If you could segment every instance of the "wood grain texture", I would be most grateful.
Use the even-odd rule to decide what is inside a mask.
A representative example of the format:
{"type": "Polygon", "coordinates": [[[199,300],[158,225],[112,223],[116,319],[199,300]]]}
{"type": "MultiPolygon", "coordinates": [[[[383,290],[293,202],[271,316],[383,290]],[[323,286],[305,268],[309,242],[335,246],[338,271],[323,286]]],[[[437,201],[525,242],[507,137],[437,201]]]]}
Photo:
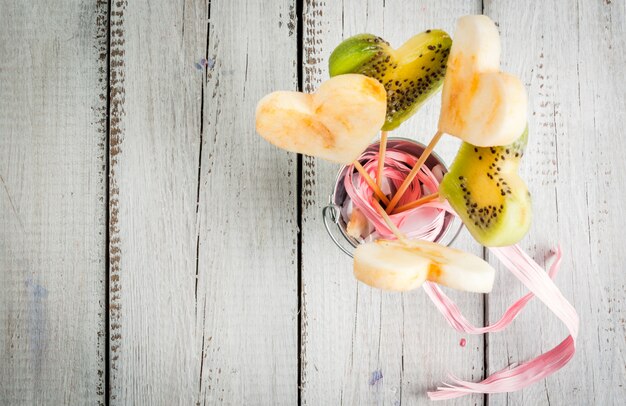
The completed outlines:
{"type": "Polygon", "coordinates": [[[105,198],[107,3],[99,1],[48,1],[35,4],[27,2],[5,2],[0,7],[0,288],[0,405],[76,404],[105,404],[105,229],[105,198]]]}
{"type": "Polygon", "coordinates": [[[200,357],[199,345],[201,334],[196,328],[196,244],[198,231],[197,206],[197,182],[201,127],[201,112],[204,72],[194,66],[206,53],[207,4],[200,2],[173,2],[163,1],[141,2],[113,1],[111,13],[111,77],[110,212],[110,330],[111,404],[194,404],[197,398],[200,357]]]}
{"type": "Polygon", "coordinates": [[[266,5],[214,0],[210,3],[189,1],[115,2],[112,12],[111,61],[111,363],[112,404],[291,404],[297,400],[297,293],[296,158],[265,143],[254,132],[254,106],[263,94],[277,88],[293,89],[296,85],[295,5],[288,1],[266,5]],[[204,57],[208,61],[205,67],[194,66],[204,57]]]}
{"type": "Polygon", "coordinates": [[[295,90],[297,86],[297,59],[296,4],[291,0],[264,2],[212,0],[208,40],[208,59],[216,63],[208,72],[204,98],[204,132],[201,160],[198,219],[199,223],[197,329],[202,332],[202,340],[195,349],[202,355],[199,383],[200,400],[207,404],[296,404],[298,399],[298,319],[297,162],[296,155],[277,149],[255,133],[255,104],[266,94],[275,90],[295,90]]]}
{"type": "MultiPolygon", "coordinates": [[[[359,283],[352,277],[352,261],[334,246],[323,227],[321,209],[327,203],[339,166],[305,156],[303,168],[303,215],[302,268],[303,286],[302,309],[302,403],[311,405],[326,404],[429,404],[426,393],[453,372],[467,379],[477,380],[483,377],[483,340],[481,336],[467,337],[467,347],[460,347],[459,342],[463,336],[450,329],[421,290],[404,294],[380,292],[359,283]],[[371,379],[379,371],[383,379],[371,379]]],[[[328,75],[327,60],[334,47],[344,39],[357,33],[368,32],[379,35],[398,47],[411,36],[429,28],[442,28],[451,33],[457,16],[480,11],[480,2],[446,4],[437,1],[415,2],[385,1],[345,1],[341,3],[312,0],[304,4],[304,91],[313,92],[328,75]]],[[[427,143],[436,130],[440,99],[437,95],[415,116],[390,135],[403,136],[427,143]]],[[[483,319],[483,296],[450,292],[471,319],[480,325],[483,319]]],[[[438,146],[436,151],[450,163],[459,147],[459,142],[448,136],[438,146]]],[[[454,245],[482,256],[482,249],[465,233],[454,245]]],[[[472,396],[449,404],[483,404],[483,396],[472,396]]]]}
{"type": "MultiPolygon", "coordinates": [[[[623,198],[626,194],[626,164],[623,158],[626,149],[616,136],[626,124],[625,93],[626,34],[624,23],[626,17],[624,1],[570,2],[548,0],[529,7],[517,1],[486,1],[485,12],[499,23],[503,44],[502,68],[521,76],[529,91],[531,113],[529,147],[522,163],[522,176],[526,179],[533,197],[534,217],[532,229],[521,245],[540,263],[545,263],[550,249],[559,242],[563,245],[564,260],[557,284],[579,313],[581,325],[575,358],[562,371],[520,392],[489,396],[489,405],[560,405],[583,404],[612,405],[623,404],[626,393],[626,326],[625,317],[626,277],[623,271],[626,253],[621,235],[626,226],[623,198]]],[[[492,373],[514,362],[523,361],[555,346],[568,334],[559,320],[537,301],[533,301],[526,312],[503,333],[489,335],[489,369],[492,373]]],[[[489,318],[495,320],[513,299],[526,292],[511,276],[503,274],[489,299],[489,318]]]]}

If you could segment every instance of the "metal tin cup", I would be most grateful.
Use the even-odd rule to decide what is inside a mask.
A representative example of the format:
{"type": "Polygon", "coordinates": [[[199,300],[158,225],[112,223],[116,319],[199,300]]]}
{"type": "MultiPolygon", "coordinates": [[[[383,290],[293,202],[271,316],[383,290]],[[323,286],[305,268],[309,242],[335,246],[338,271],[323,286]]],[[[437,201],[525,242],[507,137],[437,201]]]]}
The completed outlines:
{"type": "MultiPolygon", "coordinates": [[[[361,242],[347,233],[347,225],[340,212],[340,208],[347,196],[344,184],[344,179],[347,174],[348,166],[343,166],[339,171],[337,177],[332,193],[329,198],[329,205],[323,208],[322,214],[325,227],[332,241],[346,254],[352,257],[353,255],[351,250],[357,247],[361,242]],[[340,239],[345,240],[351,247],[346,249],[345,244],[340,242],[340,239]],[[339,233],[343,238],[338,238],[339,233]]],[[[444,224],[440,233],[435,239],[434,242],[447,246],[451,245],[459,234],[462,227],[462,222],[457,217],[450,213],[446,213],[444,219],[444,224]]],[[[394,148],[410,154],[419,158],[426,147],[424,145],[413,140],[398,137],[388,138],[387,148],[394,148]]],[[[424,164],[431,169],[437,165],[441,166],[444,172],[448,172],[444,161],[433,151],[424,164]]],[[[379,143],[377,142],[370,145],[365,152],[377,152],[379,149],[379,143]]]]}

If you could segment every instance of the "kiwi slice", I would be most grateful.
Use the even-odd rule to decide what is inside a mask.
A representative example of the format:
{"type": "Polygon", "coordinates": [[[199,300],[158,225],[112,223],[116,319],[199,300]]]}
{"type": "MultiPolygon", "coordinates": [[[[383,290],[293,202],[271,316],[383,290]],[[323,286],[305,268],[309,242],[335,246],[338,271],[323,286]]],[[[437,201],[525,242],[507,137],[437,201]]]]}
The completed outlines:
{"type": "Polygon", "coordinates": [[[416,112],[419,107],[442,86],[452,41],[448,34],[441,30],[428,30],[411,38],[398,49],[394,49],[383,39],[371,34],[360,34],[344,40],[332,53],[329,60],[330,77],[348,73],[360,73],[376,79],[383,84],[387,92],[387,109],[386,120],[382,129],[387,131],[394,129],[416,112]]]}
{"type": "Polygon", "coordinates": [[[463,143],[450,169],[441,182],[439,191],[441,196],[445,197],[453,208],[459,215],[470,232],[477,241],[485,246],[505,246],[517,243],[528,231],[531,221],[532,212],[530,194],[524,182],[518,174],[518,169],[528,138],[528,128],[513,144],[496,147],[477,147],[468,143],[463,143]]]}

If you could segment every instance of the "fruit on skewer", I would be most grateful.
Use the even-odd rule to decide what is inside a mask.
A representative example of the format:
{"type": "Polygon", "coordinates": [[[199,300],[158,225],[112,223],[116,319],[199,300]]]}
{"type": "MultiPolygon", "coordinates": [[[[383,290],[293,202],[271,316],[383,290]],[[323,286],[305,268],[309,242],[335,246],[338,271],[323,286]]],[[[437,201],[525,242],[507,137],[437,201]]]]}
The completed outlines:
{"type": "Polygon", "coordinates": [[[361,74],[347,74],[332,78],[322,84],[315,94],[287,91],[279,91],[271,93],[259,101],[256,111],[256,130],[265,139],[278,147],[289,151],[318,157],[342,164],[350,164],[364,151],[383,125],[386,111],[386,93],[384,87],[376,80],[361,74]]]}
{"type": "Polygon", "coordinates": [[[456,289],[472,292],[486,293],[491,291],[495,276],[495,271],[493,267],[483,260],[475,255],[427,241],[419,241],[377,240],[377,241],[359,245],[354,254],[354,274],[357,279],[368,285],[385,290],[405,291],[417,288],[427,281],[433,282],[456,289]]]}
{"type": "Polygon", "coordinates": [[[437,133],[433,137],[421,157],[391,200],[386,209],[388,214],[392,212],[436,144],[444,133],[451,135],[476,146],[494,146],[511,144],[523,132],[527,122],[527,97],[525,89],[519,79],[512,75],[500,71],[500,38],[494,22],[488,17],[480,15],[469,15],[458,19],[453,42],[447,64],[442,93],[442,103],[437,133]]]}
{"type": "Polygon", "coordinates": [[[378,167],[375,192],[384,203],[388,204],[389,200],[380,196],[380,186],[382,182],[387,136],[387,131],[394,129],[416,112],[423,103],[441,87],[451,43],[449,35],[442,30],[429,30],[411,38],[397,50],[393,48],[381,38],[370,34],[360,34],[343,41],[332,53],[329,60],[329,69],[331,77],[348,73],[360,73],[374,78],[383,83],[387,93],[387,113],[381,136],[378,167]]]}
{"type": "Polygon", "coordinates": [[[494,22],[488,17],[480,15],[463,16],[458,19],[453,43],[447,65],[442,94],[442,103],[439,124],[440,131],[457,137],[476,146],[494,146],[511,144],[523,131],[527,122],[527,96],[524,86],[517,77],[500,71],[500,58],[501,48],[499,34],[494,22]]]}
{"type": "Polygon", "coordinates": [[[360,73],[376,79],[383,84],[387,93],[387,112],[385,122],[382,128],[383,131],[393,130],[417,111],[421,105],[441,87],[446,67],[446,63],[452,42],[448,34],[441,30],[428,30],[409,39],[398,49],[393,48],[381,38],[370,34],[360,34],[344,40],[332,53],[329,60],[330,77],[348,73],[360,73]]]}
{"type": "Polygon", "coordinates": [[[463,143],[449,171],[444,177],[440,185],[439,192],[450,204],[459,215],[474,238],[480,243],[486,246],[507,246],[517,243],[527,232],[531,224],[532,211],[530,194],[524,182],[518,174],[518,168],[527,142],[528,134],[527,128],[520,137],[512,145],[492,147],[477,147],[468,143],[463,143]]]}

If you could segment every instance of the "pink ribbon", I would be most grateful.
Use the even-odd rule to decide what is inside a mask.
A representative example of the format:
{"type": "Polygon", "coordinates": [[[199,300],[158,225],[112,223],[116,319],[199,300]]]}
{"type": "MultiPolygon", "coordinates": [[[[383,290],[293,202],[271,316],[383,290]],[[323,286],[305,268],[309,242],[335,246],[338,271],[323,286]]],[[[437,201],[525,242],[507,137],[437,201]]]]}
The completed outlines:
{"type": "Polygon", "coordinates": [[[511,368],[506,368],[491,375],[481,382],[475,383],[461,380],[453,376],[449,377],[451,383],[445,383],[433,392],[428,392],[428,396],[434,400],[450,399],[473,393],[498,393],[516,391],[547,377],[560,369],[572,358],[575,352],[575,342],[578,332],[579,321],[576,311],[564,297],[550,278],[554,278],[558,272],[562,255],[559,247],[556,251],[556,259],[548,274],[516,244],[515,246],[500,248],[490,248],[490,252],[494,253],[507,269],[515,275],[531,292],[514,303],[497,322],[487,327],[477,328],[468,323],[456,306],[437,286],[424,286],[427,293],[449,323],[458,331],[473,334],[501,331],[508,326],[521,311],[533,296],[537,296],[554,313],[563,321],[570,333],[561,343],[549,351],[535,358],[511,368]]]}
{"type": "MultiPolygon", "coordinates": [[[[429,282],[423,283],[424,290],[451,326],[458,331],[469,334],[479,334],[502,331],[517,317],[532,298],[536,296],[564,323],[570,334],[556,347],[524,363],[498,371],[480,382],[467,382],[450,374],[449,381],[427,395],[433,400],[451,399],[474,393],[489,394],[516,391],[532,384],[556,372],[569,362],[575,353],[575,341],[578,334],[579,320],[575,310],[552,281],[559,271],[563,253],[559,246],[555,251],[555,259],[548,273],[518,246],[519,245],[489,249],[512,274],[517,278],[531,291],[511,305],[497,322],[485,327],[475,327],[463,315],[458,307],[436,284],[429,282]]],[[[442,229],[445,212],[455,213],[447,202],[433,201],[414,209],[390,216],[391,220],[410,238],[433,241],[442,229]],[[415,225],[418,219],[422,224],[414,228],[402,229],[408,225],[415,225]]],[[[373,192],[364,180],[350,167],[344,181],[345,188],[354,206],[360,209],[383,238],[395,238],[372,205],[373,192]]],[[[391,148],[386,152],[384,175],[393,194],[418,158],[401,150],[391,148]]],[[[438,181],[428,168],[423,167],[416,179],[401,200],[400,205],[419,199],[425,187],[432,194],[438,190],[438,181]]],[[[370,175],[375,177],[378,163],[378,153],[369,151],[359,159],[370,175]]]]}
{"type": "MultiPolygon", "coordinates": [[[[389,216],[396,226],[410,238],[433,241],[440,233],[444,224],[445,211],[453,212],[448,203],[434,200],[417,208],[389,216]]],[[[352,200],[354,206],[358,208],[374,226],[382,238],[395,239],[394,235],[382,219],[373,205],[373,197],[372,190],[364,179],[350,166],[344,181],[346,191],[352,200]]],[[[390,147],[385,154],[384,178],[393,194],[399,188],[403,181],[417,161],[416,157],[399,149],[390,147]]],[[[424,165],[407,191],[400,200],[398,206],[414,201],[423,196],[422,188],[426,188],[431,193],[437,192],[439,183],[429,168],[424,165]]],[[[377,170],[378,152],[366,152],[359,159],[366,171],[375,179],[377,170]]]]}

